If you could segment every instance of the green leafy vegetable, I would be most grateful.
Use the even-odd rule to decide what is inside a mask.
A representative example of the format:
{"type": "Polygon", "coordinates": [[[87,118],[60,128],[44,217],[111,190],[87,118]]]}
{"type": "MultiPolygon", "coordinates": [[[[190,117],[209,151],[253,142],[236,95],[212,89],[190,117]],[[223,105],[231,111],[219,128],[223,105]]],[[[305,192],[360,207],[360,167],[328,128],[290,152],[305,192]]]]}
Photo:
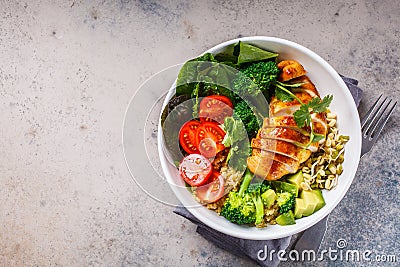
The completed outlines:
{"type": "Polygon", "coordinates": [[[311,101],[307,103],[309,107],[310,108],[314,111],[312,112],[318,113],[325,112],[331,103],[333,99],[333,96],[331,95],[326,95],[321,101],[319,98],[315,98],[311,100],[311,101]]]}
{"type": "Polygon", "coordinates": [[[228,62],[238,66],[242,65],[242,64],[277,58],[278,54],[262,49],[250,44],[239,41],[238,43],[230,45],[231,46],[226,47],[224,51],[216,55],[214,58],[220,62],[228,63],[228,62]]]}
{"type": "Polygon", "coordinates": [[[317,97],[313,98],[312,100],[307,103],[302,103],[301,107],[294,113],[294,118],[296,122],[296,124],[300,127],[311,124],[311,114],[312,112],[316,113],[320,113],[326,111],[330,104],[333,99],[333,95],[326,95],[322,100],[317,97]]]}
{"type": "Polygon", "coordinates": [[[294,112],[294,119],[297,125],[297,126],[302,127],[310,125],[311,121],[311,115],[308,109],[307,105],[303,104],[304,105],[301,105],[299,109],[294,112]]]}
{"type": "Polygon", "coordinates": [[[235,143],[231,148],[228,154],[227,158],[229,166],[241,172],[245,170],[247,166],[247,159],[251,152],[250,144],[248,139],[246,139],[235,143]]]}
{"type": "Polygon", "coordinates": [[[250,146],[245,127],[242,121],[234,117],[226,117],[224,123],[224,129],[226,134],[222,143],[227,147],[231,147],[228,154],[226,159],[230,166],[240,171],[244,171],[247,165],[247,158],[250,153],[250,146]]]}
{"type": "Polygon", "coordinates": [[[239,41],[238,45],[240,49],[239,52],[237,63],[239,65],[246,63],[260,61],[268,59],[275,58],[279,55],[278,54],[267,51],[247,43],[244,43],[239,41]]]}
{"type": "Polygon", "coordinates": [[[236,44],[232,44],[228,46],[221,52],[215,55],[215,59],[219,62],[223,62],[225,64],[231,63],[232,65],[236,65],[238,57],[239,51],[239,46],[237,46],[237,42],[236,44]]]}
{"type": "Polygon", "coordinates": [[[313,133],[312,140],[311,138],[311,143],[318,142],[323,139],[325,138],[325,136],[321,134],[313,133]]]}
{"type": "Polygon", "coordinates": [[[225,137],[222,143],[224,146],[229,147],[238,142],[244,140],[247,134],[246,131],[245,127],[242,121],[234,118],[235,117],[226,117],[224,121],[224,130],[226,133],[225,137]]]}
{"type": "Polygon", "coordinates": [[[199,57],[188,61],[182,66],[178,75],[177,82],[176,94],[177,96],[186,94],[190,95],[196,85],[199,73],[203,68],[204,62],[216,62],[216,61],[211,53],[207,53],[199,57]]]}

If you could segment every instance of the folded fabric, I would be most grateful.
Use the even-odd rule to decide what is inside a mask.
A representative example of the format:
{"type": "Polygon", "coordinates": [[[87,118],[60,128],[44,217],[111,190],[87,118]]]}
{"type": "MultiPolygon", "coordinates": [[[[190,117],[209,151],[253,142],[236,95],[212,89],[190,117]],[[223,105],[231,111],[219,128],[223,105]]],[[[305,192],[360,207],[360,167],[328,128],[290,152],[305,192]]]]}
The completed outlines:
{"type": "Polygon", "coordinates": [[[358,81],[355,79],[343,76],[344,75],[340,75],[341,77],[344,81],[350,92],[351,93],[357,107],[358,107],[362,98],[362,89],[358,87],[358,81]]]}
{"type": "MultiPolygon", "coordinates": [[[[271,240],[250,240],[233,237],[215,230],[202,223],[189,212],[185,207],[177,206],[173,212],[189,220],[198,226],[196,232],[219,247],[239,257],[246,257],[252,260],[262,266],[276,267],[279,263],[277,253],[273,253],[271,258],[265,256],[265,247],[270,251],[274,250],[277,252],[281,250],[286,250],[290,243],[292,237],[291,236],[279,239],[271,240]]],[[[341,75],[342,78],[349,89],[357,106],[359,105],[362,97],[362,91],[358,86],[358,81],[352,78],[345,77],[341,75]]]]}

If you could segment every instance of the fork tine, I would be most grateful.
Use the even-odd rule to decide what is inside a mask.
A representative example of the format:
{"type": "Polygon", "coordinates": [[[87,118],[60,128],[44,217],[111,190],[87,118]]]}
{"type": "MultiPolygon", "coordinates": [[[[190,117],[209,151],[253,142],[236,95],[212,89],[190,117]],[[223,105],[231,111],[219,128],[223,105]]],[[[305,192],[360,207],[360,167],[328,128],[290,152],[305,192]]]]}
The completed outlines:
{"type": "Polygon", "coordinates": [[[365,125],[367,121],[368,121],[376,107],[381,98],[382,98],[383,94],[381,94],[367,113],[362,119],[361,123],[361,127],[364,128],[365,125]]]}
{"type": "MultiPolygon", "coordinates": [[[[389,111],[386,116],[383,116],[383,113],[380,117],[374,128],[372,129],[371,134],[371,138],[374,140],[376,140],[389,118],[393,112],[397,104],[397,100],[393,105],[389,111]],[[378,128],[375,132],[375,130],[378,126],[378,128]],[[380,120],[384,119],[383,120],[383,121],[380,120]]],[[[385,110],[386,112],[387,107],[388,107],[392,100],[391,99],[387,105],[386,105],[385,110]]]]}
{"type": "Polygon", "coordinates": [[[365,134],[370,136],[372,138],[374,131],[378,125],[384,118],[384,114],[386,110],[388,110],[389,105],[391,104],[392,100],[387,97],[386,97],[381,104],[378,110],[374,115],[370,122],[368,127],[365,132],[365,134]]]}
{"type": "MultiPolygon", "coordinates": [[[[377,122],[382,115],[383,111],[387,108],[388,104],[387,102],[388,98],[387,96],[378,106],[376,110],[375,109],[375,107],[371,108],[375,110],[371,113],[365,123],[364,128],[362,128],[363,131],[365,135],[370,135],[372,129],[376,126],[377,122]],[[386,105],[386,106],[383,105],[387,104],[386,105]]],[[[389,103],[389,105],[391,101],[390,99],[389,103]]]]}

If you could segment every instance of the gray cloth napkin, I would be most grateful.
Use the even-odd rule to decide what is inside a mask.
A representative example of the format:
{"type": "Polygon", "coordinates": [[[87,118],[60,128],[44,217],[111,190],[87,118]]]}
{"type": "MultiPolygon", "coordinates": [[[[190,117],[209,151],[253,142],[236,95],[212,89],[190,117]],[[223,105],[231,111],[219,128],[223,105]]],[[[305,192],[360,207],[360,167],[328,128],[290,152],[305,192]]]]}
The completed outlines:
{"type": "MultiPolygon", "coordinates": [[[[270,251],[274,250],[277,252],[280,250],[286,250],[290,243],[292,236],[273,240],[248,240],[230,236],[215,230],[202,223],[189,212],[185,207],[177,206],[173,212],[189,220],[197,226],[196,232],[219,247],[228,251],[237,256],[246,257],[256,262],[259,266],[266,267],[277,267],[280,261],[274,252],[272,260],[265,256],[264,252],[266,247],[270,251]],[[262,251],[260,255],[260,250],[262,251]]],[[[349,89],[353,97],[357,107],[358,107],[362,97],[362,91],[358,86],[358,81],[352,78],[345,77],[341,75],[342,78],[349,89]]]]}

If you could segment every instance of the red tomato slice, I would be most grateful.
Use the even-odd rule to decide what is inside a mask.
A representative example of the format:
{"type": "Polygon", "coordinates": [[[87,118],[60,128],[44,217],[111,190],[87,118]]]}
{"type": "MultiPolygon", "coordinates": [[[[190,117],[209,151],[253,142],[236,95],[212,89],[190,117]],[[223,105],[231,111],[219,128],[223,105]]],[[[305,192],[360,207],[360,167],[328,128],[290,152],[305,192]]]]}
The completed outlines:
{"type": "Polygon", "coordinates": [[[181,176],[184,180],[186,182],[191,186],[201,186],[207,182],[212,172],[212,166],[210,161],[205,157],[199,154],[190,154],[183,159],[179,166],[179,172],[181,176]]]}
{"type": "Polygon", "coordinates": [[[179,140],[180,144],[185,151],[190,154],[197,153],[199,153],[198,149],[197,136],[197,130],[200,124],[197,120],[193,120],[186,122],[181,128],[179,134],[179,140]]]}
{"type": "Polygon", "coordinates": [[[200,153],[206,157],[210,158],[215,156],[219,152],[226,148],[222,143],[225,136],[225,132],[221,129],[217,123],[213,122],[202,122],[197,131],[197,139],[196,143],[198,144],[198,149],[200,153]]]}
{"type": "Polygon", "coordinates": [[[229,98],[224,96],[217,95],[213,95],[204,98],[200,103],[199,116],[201,121],[215,121],[221,124],[224,122],[225,117],[232,116],[233,112],[233,105],[229,98]]]}
{"type": "Polygon", "coordinates": [[[219,173],[215,171],[213,171],[213,172],[210,178],[209,177],[210,182],[197,188],[196,191],[196,195],[200,200],[201,202],[206,203],[212,203],[220,199],[224,194],[224,181],[223,176],[219,173]]]}

